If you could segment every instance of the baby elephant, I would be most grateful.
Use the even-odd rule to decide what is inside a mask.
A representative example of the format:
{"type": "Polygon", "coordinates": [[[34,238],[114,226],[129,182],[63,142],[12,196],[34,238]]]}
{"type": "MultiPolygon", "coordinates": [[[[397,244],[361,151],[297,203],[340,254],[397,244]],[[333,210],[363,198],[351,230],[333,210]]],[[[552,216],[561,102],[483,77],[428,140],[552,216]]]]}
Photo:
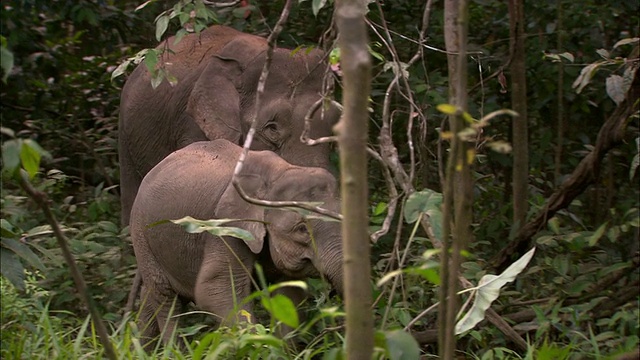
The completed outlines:
{"type": "MultiPolygon", "coordinates": [[[[138,265],[143,281],[140,327],[147,342],[156,337],[166,328],[164,342],[168,341],[177,323],[169,315],[172,303],[177,296],[182,302],[192,301],[201,309],[219,316],[223,322],[235,319],[234,305],[250,294],[252,288],[251,273],[257,260],[261,263],[268,280],[275,281],[306,278],[323,274],[338,291],[342,293],[342,247],[339,223],[305,218],[295,212],[253,205],[242,199],[231,182],[232,176],[241,148],[225,140],[214,140],[194,143],[169,155],[149,172],[143,180],[133,206],[131,216],[131,234],[138,265]],[[157,221],[179,219],[186,216],[202,219],[238,219],[255,221],[238,221],[226,224],[250,231],[255,240],[247,241],[227,236],[223,238],[206,233],[190,234],[172,222],[148,227],[157,221]]],[[[309,168],[291,165],[270,151],[250,151],[238,178],[241,186],[253,198],[278,201],[304,201],[323,202],[322,207],[336,211],[340,208],[336,181],[329,172],[321,168],[309,168]]],[[[296,303],[302,300],[303,295],[289,288],[289,294],[296,303]]],[[[251,312],[251,303],[242,308],[251,312]]]]}

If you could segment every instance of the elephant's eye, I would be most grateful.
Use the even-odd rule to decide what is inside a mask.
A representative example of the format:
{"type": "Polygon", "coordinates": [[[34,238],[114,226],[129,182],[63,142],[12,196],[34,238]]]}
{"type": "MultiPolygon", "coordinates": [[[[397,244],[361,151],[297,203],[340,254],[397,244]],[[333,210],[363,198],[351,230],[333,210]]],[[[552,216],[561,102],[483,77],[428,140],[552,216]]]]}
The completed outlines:
{"type": "Polygon", "coordinates": [[[263,127],[262,132],[263,135],[268,141],[277,146],[279,146],[281,139],[281,138],[278,125],[274,122],[269,122],[263,127]]]}
{"type": "Polygon", "coordinates": [[[265,134],[268,136],[276,136],[278,132],[278,125],[272,122],[265,125],[264,130],[265,134]]]}
{"type": "Polygon", "coordinates": [[[295,226],[293,230],[295,231],[293,232],[304,234],[308,233],[308,229],[306,223],[302,222],[295,226]]]}

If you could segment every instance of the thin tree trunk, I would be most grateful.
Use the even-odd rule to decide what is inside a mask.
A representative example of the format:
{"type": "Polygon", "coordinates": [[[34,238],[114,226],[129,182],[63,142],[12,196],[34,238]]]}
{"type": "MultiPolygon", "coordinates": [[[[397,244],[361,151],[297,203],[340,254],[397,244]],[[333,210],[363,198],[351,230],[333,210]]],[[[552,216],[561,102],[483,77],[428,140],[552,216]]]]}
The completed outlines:
{"type": "Polygon", "coordinates": [[[443,227],[444,248],[442,254],[442,287],[440,293],[439,320],[440,331],[439,338],[439,354],[441,359],[453,359],[455,354],[455,324],[459,306],[457,293],[459,286],[458,272],[461,259],[461,251],[465,249],[471,236],[473,186],[470,169],[474,149],[469,142],[463,141],[456,135],[466,126],[461,114],[467,110],[467,63],[466,52],[468,17],[468,5],[466,0],[450,0],[445,2],[445,40],[448,56],[450,87],[450,102],[456,105],[458,112],[449,118],[451,132],[453,133],[445,183],[443,227]],[[449,240],[449,232],[452,236],[449,240]]]}
{"type": "Polygon", "coordinates": [[[525,223],[528,210],[528,174],[529,170],[528,159],[528,129],[526,87],[526,79],[524,21],[524,5],[523,0],[509,0],[510,24],[510,43],[512,51],[511,73],[512,101],[513,110],[520,114],[513,119],[513,193],[513,219],[518,228],[522,227],[525,223]]]}
{"type": "Polygon", "coordinates": [[[336,4],[336,21],[339,33],[338,42],[341,54],[341,65],[344,85],[343,94],[344,113],[341,119],[335,128],[338,138],[340,153],[343,223],[342,221],[346,323],[346,359],[367,360],[371,359],[374,343],[373,317],[371,309],[372,299],[370,277],[370,248],[368,232],[368,199],[366,147],[368,136],[368,118],[367,103],[370,92],[371,72],[371,62],[368,50],[368,40],[365,22],[366,4],[361,0],[338,0],[336,4]]]}
{"type": "MultiPolygon", "coordinates": [[[[557,105],[558,107],[557,132],[554,162],[554,185],[558,186],[561,182],[561,167],[563,151],[564,133],[565,126],[564,122],[564,102],[563,98],[564,80],[564,66],[561,59],[558,63],[557,105]]],[[[563,17],[562,0],[557,0],[557,52],[561,54],[563,46],[563,17]]]]}

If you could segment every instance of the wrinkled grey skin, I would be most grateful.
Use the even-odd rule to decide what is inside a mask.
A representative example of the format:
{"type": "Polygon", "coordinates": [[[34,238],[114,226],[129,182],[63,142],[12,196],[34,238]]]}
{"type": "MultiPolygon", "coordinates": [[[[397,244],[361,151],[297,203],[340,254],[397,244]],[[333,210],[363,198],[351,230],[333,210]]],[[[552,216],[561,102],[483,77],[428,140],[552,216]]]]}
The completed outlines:
{"type": "MultiPolygon", "coordinates": [[[[323,274],[340,293],[343,289],[342,268],[342,247],[339,223],[310,219],[305,222],[301,216],[295,212],[251,205],[242,199],[231,182],[233,170],[242,149],[226,140],[196,142],[171,154],[147,174],[142,183],[132,209],[131,234],[139,270],[143,280],[141,299],[140,326],[146,339],[154,338],[167,325],[165,343],[176,323],[167,317],[173,300],[177,297],[184,302],[193,301],[199,308],[217,315],[223,321],[233,322],[235,317],[234,305],[250,294],[252,287],[249,272],[259,260],[269,281],[281,281],[311,277],[323,274]],[[227,224],[249,231],[256,240],[246,241],[231,237],[220,238],[207,233],[189,234],[180,226],[170,223],[148,227],[147,225],[166,219],[179,219],[189,215],[197,219],[252,219],[260,222],[241,221],[227,224]],[[307,226],[311,227],[313,242],[307,226]]],[[[241,186],[252,197],[269,200],[321,201],[324,207],[337,211],[339,207],[338,191],[335,179],[326,169],[294,166],[286,162],[271,151],[250,151],[239,178],[241,186]]],[[[298,289],[288,288],[287,293],[297,304],[305,297],[298,289]]],[[[243,307],[250,312],[251,303],[243,307]]]]}
{"type": "MultiPolygon", "coordinates": [[[[266,58],[267,43],[266,39],[222,26],[213,26],[197,34],[188,34],[175,45],[173,37],[159,45],[157,49],[166,49],[159,62],[179,82],[173,87],[165,80],[156,90],[152,89],[150,74],[144,64],[140,64],[127,80],[121,95],[119,123],[119,155],[121,186],[122,224],[129,224],[130,210],[142,178],[158,163],[172,152],[196,141],[224,139],[242,145],[253,118],[257,118],[256,135],[252,144],[253,150],[272,150],[294,165],[329,168],[330,146],[326,144],[307,146],[300,141],[306,113],[320,97],[325,66],[321,61],[322,52],[315,50],[308,53],[303,49],[293,55],[290,49],[275,49],[260,109],[255,109],[255,97],[260,75],[266,58]]],[[[310,133],[311,138],[330,135],[339,115],[335,108],[315,112],[310,133]]]]}

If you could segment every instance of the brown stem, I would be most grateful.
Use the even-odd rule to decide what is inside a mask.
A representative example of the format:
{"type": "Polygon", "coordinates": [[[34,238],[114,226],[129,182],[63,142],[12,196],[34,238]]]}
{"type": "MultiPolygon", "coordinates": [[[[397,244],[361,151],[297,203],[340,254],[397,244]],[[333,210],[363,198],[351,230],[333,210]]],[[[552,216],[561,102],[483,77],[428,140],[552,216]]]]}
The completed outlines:
{"type": "Polygon", "coordinates": [[[104,348],[107,358],[113,360],[117,359],[114,349],[110,341],[108,332],[97,309],[94,304],[89,294],[84,280],[79,270],[72,254],[67,244],[67,240],[60,228],[59,224],[55,218],[48,205],[48,199],[46,194],[34,188],[28,180],[28,175],[22,170],[19,177],[20,185],[42,210],[48,223],[49,223],[60,247],[64,258],[68,266],[75,283],[77,291],[87,307],[88,308],[99,338],[104,348]]]}

